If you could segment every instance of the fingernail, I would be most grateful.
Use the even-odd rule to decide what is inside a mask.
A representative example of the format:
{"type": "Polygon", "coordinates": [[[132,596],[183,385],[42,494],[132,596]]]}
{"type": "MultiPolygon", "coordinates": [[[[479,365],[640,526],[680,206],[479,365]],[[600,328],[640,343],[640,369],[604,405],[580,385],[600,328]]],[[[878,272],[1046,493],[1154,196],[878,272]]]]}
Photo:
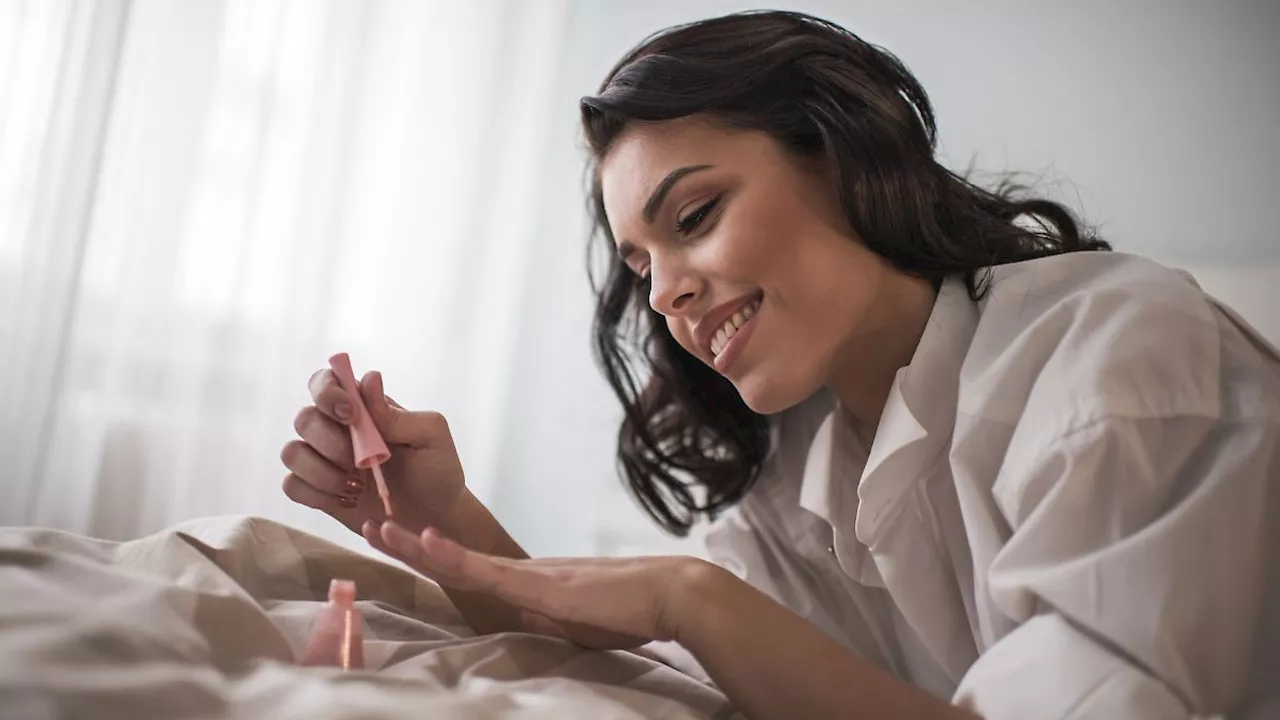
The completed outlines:
{"type": "Polygon", "coordinates": [[[363,493],[364,489],[364,486],[362,482],[356,479],[348,479],[345,485],[346,491],[348,495],[357,495],[363,493]]]}
{"type": "Polygon", "coordinates": [[[344,496],[339,498],[339,502],[343,507],[350,508],[354,508],[358,503],[358,498],[348,496],[344,496]]]}
{"type": "Polygon", "coordinates": [[[382,526],[383,530],[389,533],[391,537],[391,541],[400,546],[408,548],[417,546],[417,539],[414,535],[397,524],[393,521],[386,521],[382,526]]]}
{"type": "Polygon", "coordinates": [[[351,405],[346,402],[339,402],[335,405],[334,412],[336,417],[343,422],[348,422],[351,417],[351,405]]]}
{"type": "Polygon", "coordinates": [[[415,543],[410,539],[404,538],[405,532],[392,522],[387,522],[380,526],[380,532],[383,538],[390,546],[403,553],[415,550],[415,543]]]}

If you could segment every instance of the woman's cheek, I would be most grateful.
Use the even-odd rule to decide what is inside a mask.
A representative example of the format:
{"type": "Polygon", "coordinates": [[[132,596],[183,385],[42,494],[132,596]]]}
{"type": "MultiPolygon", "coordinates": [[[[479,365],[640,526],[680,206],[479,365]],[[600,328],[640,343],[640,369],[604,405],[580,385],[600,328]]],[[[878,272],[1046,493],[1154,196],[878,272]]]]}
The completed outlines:
{"type": "Polygon", "coordinates": [[[692,333],[686,320],[674,318],[667,319],[668,330],[685,351],[698,358],[699,354],[694,346],[692,333]]]}

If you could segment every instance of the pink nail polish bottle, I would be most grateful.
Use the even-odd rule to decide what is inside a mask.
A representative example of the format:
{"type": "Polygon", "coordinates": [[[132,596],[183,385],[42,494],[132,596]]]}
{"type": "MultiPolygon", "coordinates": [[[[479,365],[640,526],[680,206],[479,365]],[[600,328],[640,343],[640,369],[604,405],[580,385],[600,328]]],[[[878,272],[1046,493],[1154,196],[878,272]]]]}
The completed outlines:
{"type": "Polygon", "coordinates": [[[353,607],[356,596],[356,586],[354,581],[333,579],[329,589],[329,601],[320,611],[316,618],[302,663],[306,666],[328,666],[339,667],[345,670],[363,669],[363,639],[361,614],[353,607]]]}

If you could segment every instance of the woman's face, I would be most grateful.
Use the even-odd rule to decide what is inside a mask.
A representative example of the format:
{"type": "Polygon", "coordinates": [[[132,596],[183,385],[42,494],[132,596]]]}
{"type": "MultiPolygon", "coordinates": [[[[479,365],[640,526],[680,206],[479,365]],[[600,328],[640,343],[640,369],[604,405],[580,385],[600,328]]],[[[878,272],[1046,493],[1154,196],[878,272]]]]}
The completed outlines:
{"type": "Polygon", "coordinates": [[[802,401],[832,379],[833,373],[875,349],[875,339],[890,320],[883,307],[902,275],[860,242],[842,214],[834,186],[821,169],[794,158],[766,134],[729,129],[711,120],[696,116],[658,123],[633,123],[615,142],[599,167],[605,208],[620,256],[635,273],[651,278],[650,305],[665,317],[670,331],[683,348],[731,380],[750,409],[763,414],[776,413],[802,401]]]}

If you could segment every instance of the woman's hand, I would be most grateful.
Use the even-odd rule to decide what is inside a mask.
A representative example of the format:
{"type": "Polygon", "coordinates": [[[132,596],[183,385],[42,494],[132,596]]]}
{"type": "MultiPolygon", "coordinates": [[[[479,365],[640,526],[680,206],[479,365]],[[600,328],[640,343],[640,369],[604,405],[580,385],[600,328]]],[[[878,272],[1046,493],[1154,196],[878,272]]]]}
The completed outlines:
{"type": "Polygon", "coordinates": [[[633,648],[651,640],[675,640],[687,649],[740,711],[752,718],[972,718],[970,714],[908,684],[850,652],[807,621],[723,569],[690,557],[587,558],[544,560],[510,560],[470,551],[430,529],[416,535],[389,521],[380,525],[370,522],[364,526],[364,537],[376,548],[399,559],[447,588],[464,589],[477,595],[492,594],[518,610],[527,630],[568,639],[596,649],[633,648]]]}
{"type": "MultiPolygon", "coordinates": [[[[348,425],[359,410],[328,368],[314,373],[308,385],[314,404],[301,409],[293,422],[300,439],[285,444],[280,457],[290,472],[283,482],[283,492],[296,502],[326,512],[358,534],[364,522],[387,520],[369,470],[356,470],[348,425]]],[[[453,527],[463,500],[470,498],[464,483],[464,475],[446,419],[437,412],[408,412],[385,396],[380,373],[366,373],[358,387],[366,407],[391,452],[391,459],[382,466],[397,522],[418,532],[428,526],[453,527]]]]}
{"type": "Polygon", "coordinates": [[[490,594],[520,610],[523,626],[532,632],[564,638],[584,646],[600,649],[633,648],[652,640],[670,640],[678,638],[684,607],[698,596],[695,588],[704,576],[716,571],[713,565],[688,557],[587,558],[518,560],[496,557],[469,550],[431,529],[415,534],[390,521],[379,525],[370,521],[363,533],[372,546],[402,561],[447,588],[490,594]]]}

